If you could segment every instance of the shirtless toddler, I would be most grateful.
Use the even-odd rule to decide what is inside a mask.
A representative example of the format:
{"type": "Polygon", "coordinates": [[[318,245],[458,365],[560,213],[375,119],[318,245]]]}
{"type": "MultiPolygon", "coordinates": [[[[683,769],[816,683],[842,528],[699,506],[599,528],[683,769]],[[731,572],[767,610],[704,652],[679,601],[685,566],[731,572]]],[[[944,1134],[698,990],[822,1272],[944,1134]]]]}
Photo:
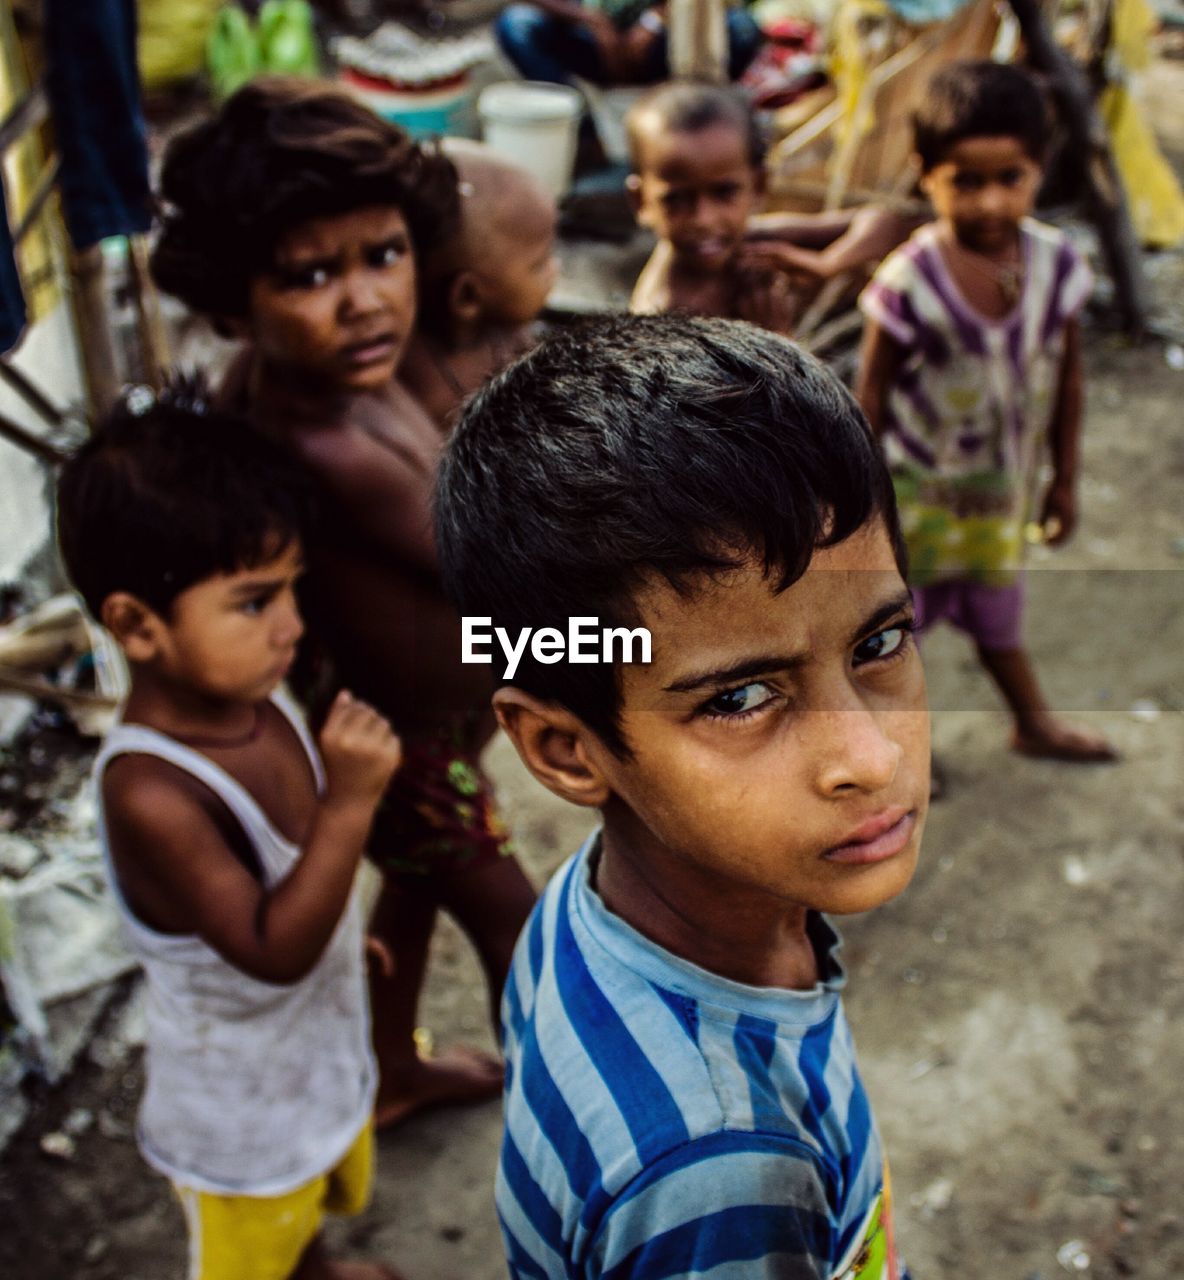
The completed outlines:
{"type": "Polygon", "coordinates": [[[638,101],[626,117],[633,170],[627,184],[639,223],[653,231],[659,240],[635,287],[629,308],[637,314],[676,311],[748,321],[790,335],[821,281],[881,258],[909,234],[917,222],[878,206],[813,214],[757,213],[764,190],[764,144],[748,104],[731,90],[689,83],[673,83],[659,87],[638,101]]]}
{"type": "Polygon", "coordinates": [[[559,270],[554,254],[557,217],[555,202],[528,173],[481,143],[449,138],[441,145],[459,174],[459,220],[455,230],[427,253],[420,269],[420,307],[418,321],[401,367],[400,376],[443,430],[450,427],[462,402],[489,378],[533,345],[532,324],[544,307],[559,270]]]}

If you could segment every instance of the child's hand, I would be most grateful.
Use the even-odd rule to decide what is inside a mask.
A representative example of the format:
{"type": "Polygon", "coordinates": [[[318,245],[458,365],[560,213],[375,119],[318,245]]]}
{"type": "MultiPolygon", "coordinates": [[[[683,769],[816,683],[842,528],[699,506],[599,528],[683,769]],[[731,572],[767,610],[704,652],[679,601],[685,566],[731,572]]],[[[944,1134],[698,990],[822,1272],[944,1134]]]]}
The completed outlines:
{"type": "Polygon", "coordinates": [[[815,251],[772,239],[754,237],[746,240],[739,248],[738,260],[740,267],[758,269],[773,269],[795,277],[803,278],[803,283],[813,283],[824,276],[819,256],[815,251]]]}
{"type": "Polygon", "coordinates": [[[376,806],[402,759],[401,743],[388,722],[368,705],[342,690],[334,700],[318,739],[327,777],[325,803],[345,807],[357,805],[371,810],[376,806]]]}
{"type": "Polygon", "coordinates": [[[1071,483],[1053,483],[1045,497],[1040,522],[1044,532],[1046,545],[1057,546],[1067,541],[1073,534],[1077,521],[1077,505],[1075,489],[1071,483]]]}

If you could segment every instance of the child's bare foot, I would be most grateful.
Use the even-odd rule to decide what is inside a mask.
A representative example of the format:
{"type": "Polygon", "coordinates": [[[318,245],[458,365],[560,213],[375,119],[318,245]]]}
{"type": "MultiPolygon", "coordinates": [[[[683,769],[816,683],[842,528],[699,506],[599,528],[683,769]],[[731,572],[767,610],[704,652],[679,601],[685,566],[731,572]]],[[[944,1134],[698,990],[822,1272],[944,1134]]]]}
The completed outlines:
{"type": "Polygon", "coordinates": [[[419,1059],[411,1068],[388,1070],[384,1075],[375,1110],[375,1124],[378,1129],[392,1128],[419,1111],[447,1105],[467,1105],[485,1101],[498,1095],[503,1087],[504,1069],[499,1057],[465,1046],[456,1046],[432,1057],[419,1059]]]}
{"type": "Polygon", "coordinates": [[[1013,749],[1026,756],[1075,763],[1103,763],[1118,760],[1118,752],[1101,736],[1051,718],[1026,730],[1016,729],[1012,741],[1013,749]]]}

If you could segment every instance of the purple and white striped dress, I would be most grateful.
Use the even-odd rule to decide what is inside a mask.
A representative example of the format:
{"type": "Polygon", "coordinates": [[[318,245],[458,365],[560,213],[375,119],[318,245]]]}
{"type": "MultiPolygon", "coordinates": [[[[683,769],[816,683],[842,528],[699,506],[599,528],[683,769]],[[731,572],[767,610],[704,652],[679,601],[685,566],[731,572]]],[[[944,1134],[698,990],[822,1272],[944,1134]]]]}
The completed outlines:
{"type": "Polygon", "coordinates": [[[1020,227],[1023,274],[1022,292],[1011,312],[997,320],[980,314],[964,297],[943,260],[937,223],[923,226],[882,264],[860,299],[861,309],[905,350],[898,374],[887,396],[884,417],[885,448],[897,482],[906,537],[914,565],[925,578],[979,576],[1017,569],[1022,561],[1022,529],[1057,396],[1067,323],[1081,310],[1091,292],[1091,270],[1061,231],[1030,218],[1020,227]]]}

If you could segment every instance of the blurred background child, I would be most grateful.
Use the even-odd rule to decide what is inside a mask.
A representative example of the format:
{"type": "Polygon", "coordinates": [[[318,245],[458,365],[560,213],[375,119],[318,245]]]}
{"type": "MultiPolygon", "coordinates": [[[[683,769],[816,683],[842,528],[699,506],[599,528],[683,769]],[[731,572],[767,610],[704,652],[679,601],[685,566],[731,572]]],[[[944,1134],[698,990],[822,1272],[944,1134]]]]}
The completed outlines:
{"type": "Polygon", "coordinates": [[[555,252],[557,213],[555,202],[527,172],[481,143],[449,138],[442,147],[459,174],[459,219],[454,231],[427,253],[420,269],[420,307],[416,326],[401,367],[401,378],[442,428],[449,426],[464,399],[533,343],[532,325],[543,309],[559,273],[555,252]]]}
{"type": "Polygon", "coordinates": [[[945,619],[967,633],[1014,716],[1013,747],[1024,754],[1081,762],[1109,761],[1115,754],[1104,739],[1057,718],[1043,695],[1022,638],[1025,524],[1034,519],[1052,546],[1066,541],[1076,528],[1082,386],[1077,316],[1091,292],[1091,272],[1061,231],[1032,219],[1049,131],[1045,100],[1032,78],[1017,68],[988,61],[951,64],[935,76],[915,120],[915,146],[924,188],[938,217],[883,263],[860,301],[867,319],[858,393],[874,431],[884,439],[895,474],[921,628],[945,619]],[[1037,493],[1041,463],[1051,445],[1052,481],[1037,493]]]}
{"type": "Polygon", "coordinates": [[[881,257],[906,237],[915,224],[880,206],[815,214],[758,214],[764,193],[764,141],[749,104],[732,90],[690,83],[673,83],[658,87],[635,104],[626,118],[633,170],[627,185],[638,221],[659,239],[635,286],[629,309],[639,314],[678,310],[696,314],[748,320],[775,331],[790,335],[820,281],[881,257]]]}

